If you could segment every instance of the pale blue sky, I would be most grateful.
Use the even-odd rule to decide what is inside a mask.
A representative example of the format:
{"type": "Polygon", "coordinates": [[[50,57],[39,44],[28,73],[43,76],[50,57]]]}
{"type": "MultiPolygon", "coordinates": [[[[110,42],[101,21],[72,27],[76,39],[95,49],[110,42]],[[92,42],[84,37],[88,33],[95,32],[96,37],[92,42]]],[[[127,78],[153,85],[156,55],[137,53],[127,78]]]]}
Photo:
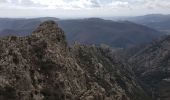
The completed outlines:
{"type": "Polygon", "coordinates": [[[170,12],[170,0],[0,0],[0,17],[44,17],[46,16],[63,18],[67,18],[72,17],[70,18],[79,17],[102,17],[121,16],[132,16],[150,14],[156,13],[169,14],[170,12]]]}

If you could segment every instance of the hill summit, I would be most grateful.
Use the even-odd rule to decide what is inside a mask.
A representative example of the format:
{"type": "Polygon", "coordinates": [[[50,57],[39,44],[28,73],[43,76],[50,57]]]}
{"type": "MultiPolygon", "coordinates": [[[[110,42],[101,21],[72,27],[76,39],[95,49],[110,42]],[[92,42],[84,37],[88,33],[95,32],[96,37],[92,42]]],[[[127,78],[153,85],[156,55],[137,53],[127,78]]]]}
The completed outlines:
{"type": "Polygon", "coordinates": [[[119,61],[109,56],[108,49],[99,47],[77,44],[76,44],[71,48],[68,47],[65,38],[64,32],[58,26],[55,22],[51,21],[46,21],[41,24],[30,36],[22,37],[18,37],[14,36],[4,37],[0,39],[0,46],[1,44],[0,53],[0,99],[3,100],[144,100],[142,99],[149,100],[149,97],[145,93],[136,80],[132,71],[119,61]]]}

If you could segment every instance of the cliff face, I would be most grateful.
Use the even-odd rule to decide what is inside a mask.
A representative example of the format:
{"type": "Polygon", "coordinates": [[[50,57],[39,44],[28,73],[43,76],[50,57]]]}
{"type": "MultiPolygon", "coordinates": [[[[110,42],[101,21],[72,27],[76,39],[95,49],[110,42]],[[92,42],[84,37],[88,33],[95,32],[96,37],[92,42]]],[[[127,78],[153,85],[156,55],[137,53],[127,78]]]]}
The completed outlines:
{"type": "Polygon", "coordinates": [[[58,26],[55,22],[51,21],[46,21],[39,26],[32,34],[31,36],[23,37],[17,37],[13,36],[1,38],[0,41],[0,80],[0,99],[3,100],[138,100],[149,99],[138,84],[136,80],[132,71],[127,68],[120,62],[109,56],[107,49],[99,48],[94,46],[76,45],[72,48],[68,48],[65,38],[64,32],[58,26]]]}

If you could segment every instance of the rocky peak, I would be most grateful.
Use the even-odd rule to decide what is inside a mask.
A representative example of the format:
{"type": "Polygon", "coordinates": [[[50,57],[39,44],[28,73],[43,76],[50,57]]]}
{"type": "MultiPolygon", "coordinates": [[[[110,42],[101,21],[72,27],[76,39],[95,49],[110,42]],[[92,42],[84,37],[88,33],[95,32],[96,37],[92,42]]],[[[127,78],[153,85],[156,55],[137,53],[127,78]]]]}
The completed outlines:
{"type": "Polygon", "coordinates": [[[125,66],[120,62],[113,59],[108,55],[111,53],[106,53],[103,49],[94,46],[82,45],[77,45],[69,49],[68,48],[65,41],[65,37],[64,33],[58,26],[54,21],[47,21],[39,25],[39,27],[33,32],[32,36],[22,37],[9,37],[0,39],[0,46],[1,44],[0,53],[0,100],[144,100],[150,100],[141,88],[133,75],[133,73],[127,70],[125,66]]]}
{"type": "Polygon", "coordinates": [[[36,30],[32,33],[32,36],[34,36],[38,38],[41,38],[47,40],[47,39],[52,41],[55,42],[61,42],[65,41],[65,36],[63,30],[59,28],[57,23],[54,21],[49,21],[51,20],[47,21],[46,21],[40,24],[36,30]]]}

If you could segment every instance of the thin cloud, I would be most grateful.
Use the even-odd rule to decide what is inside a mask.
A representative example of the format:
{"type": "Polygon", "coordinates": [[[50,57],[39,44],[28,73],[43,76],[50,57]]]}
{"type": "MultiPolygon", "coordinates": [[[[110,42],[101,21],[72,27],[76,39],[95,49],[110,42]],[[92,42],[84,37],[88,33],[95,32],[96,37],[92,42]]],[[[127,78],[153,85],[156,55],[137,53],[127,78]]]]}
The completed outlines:
{"type": "Polygon", "coordinates": [[[3,0],[3,1],[1,0],[0,2],[0,6],[4,5],[5,3],[6,7],[12,8],[10,7],[15,8],[21,8],[26,9],[27,7],[27,9],[31,8],[48,9],[55,9],[59,8],[68,9],[85,9],[102,8],[113,8],[117,7],[115,8],[123,7],[127,6],[128,2],[120,1],[115,1],[104,3],[101,2],[101,0],[72,0],[68,1],[62,0],[14,0],[16,1],[12,0],[3,0]]]}
{"type": "Polygon", "coordinates": [[[109,4],[105,6],[107,6],[115,8],[123,8],[121,7],[125,8],[129,8],[130,6],[129,2],[121,1],[114,1],[109,4]]]}
{"type": "Polygon", "coordinates": [[[37,4],[45,6],[48,8],[55,8],[53,9],[57,8],[70,9],[68,8],[72,9],[83,8],[84,9],[85,8],[89,8],[100,7],[100,5],[97,0],[72,0],[68,2],[69,1],[59,0],[42,0],[44,1],[40,0],[30,0],[35,4],[37,4]]]}
{"type": "Polygon", "coordinates": [[[146,5],[146,7],[154,9],[160,9],[158,8],[166,9],[170,9],[170,0],[150,0],[152,1],[148,1],[145,5],[146,5]]]}

